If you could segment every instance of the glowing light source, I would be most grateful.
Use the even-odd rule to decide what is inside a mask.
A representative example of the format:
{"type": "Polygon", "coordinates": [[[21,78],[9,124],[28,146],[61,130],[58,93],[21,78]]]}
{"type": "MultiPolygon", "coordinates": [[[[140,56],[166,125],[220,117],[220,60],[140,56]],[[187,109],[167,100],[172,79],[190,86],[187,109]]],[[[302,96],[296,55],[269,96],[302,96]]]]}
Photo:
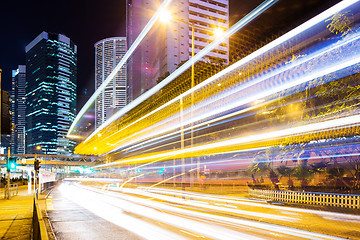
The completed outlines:
{"type": "Polygon", "coordinates": [[[213,32],[215,37],[218,38],[219,38],[224,34],[224,30],[218,27],[216,28],[215,28],[213,32]]]}
{"type": "Polygon", "coordinates": [[[165,9],[164,10],[160,12],[160,14],[159,18],[161,22],[168,23],[172,18],[171,14],[170,13],[170,12],[165,9]]]}
{"type": "MultiPolygon", "coordinates": [[[[103,129],[108,126],[114,121],[150,97],[156,93],[165,86],[189,68],[194,63],[201,59],[212,50],[217,46],[226,38],[230,37],[234,33],[245,26],[259,15],[265,11],[279,0],[268,0],[263,3],[256,8],[242,19],[235,24],[222,35],[222,37],[216,39],[199,52],[180,67],[173,72],[173,73],[158,84],[127,105],[112,116],[105,122],[101,125],[91,134],[83,141],[86,142],[90,139],[96,134],[103,129]]],[[[103,89],[105,86],[102,88],[97,90],[94,94],[89,101],[93,102],[103,89]]],[[[80,112],[73,123],[74,126],[84,113],[80,112]]],[[[165,7],[158,11],[156,20],[159,17],[160,13],[165,7]]],[[[126,61],[125,55],[119,64],[126,61]]],[[[70,127],[68,134],[70,134],[74,127],[70,127]]],[[[107,79],[103,84],[108,84],[107,79]]],[[[112,73],[117,69],[116,67],[112,73]]],[[[115,77],[116,71],[114,75],[115,77]]]]}
{"type": "Polygon", "coordinates": [[[73,122],[68,131],[67,135],[70,135],[78,122],[91,106],[95,101],[96,99],[102,92],[105,88],[112,80],[116,75],[118,72],[127,61],[132,54],[145,37],[160,16],[160,13],[168,6],[171,1],[172,0],[164,0],[163,2],[157,11],[152,17],[139,35],[118,64],[109,75],[106,79],[99,87],[85,104],[78,114],[75,118],[73,122]]]}
{"type": "Polygon", "coordinates": [[[76,139],[80,139],[83,137],[76,135],[67,135],[67,138],[76,139]]]}

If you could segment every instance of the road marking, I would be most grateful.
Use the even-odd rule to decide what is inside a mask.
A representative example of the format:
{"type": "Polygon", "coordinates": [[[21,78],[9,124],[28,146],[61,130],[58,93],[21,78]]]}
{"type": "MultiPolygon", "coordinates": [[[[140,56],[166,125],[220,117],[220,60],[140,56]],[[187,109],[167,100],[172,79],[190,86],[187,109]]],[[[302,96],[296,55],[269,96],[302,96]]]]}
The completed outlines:
{"type": "Polygon", "coordinates": [[[54,210],[53,206],[52,201],[51,199],[46,199],[46,208],[49,212],[49,210],[54,210]]]}

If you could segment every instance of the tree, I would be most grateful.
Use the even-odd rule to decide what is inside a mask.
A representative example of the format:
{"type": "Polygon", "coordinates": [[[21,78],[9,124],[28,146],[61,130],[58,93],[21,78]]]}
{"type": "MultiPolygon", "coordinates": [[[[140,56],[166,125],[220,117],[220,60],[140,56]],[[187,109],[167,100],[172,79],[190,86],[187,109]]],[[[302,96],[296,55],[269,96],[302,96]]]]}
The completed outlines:
{"type": "Polygon", "coordinates": [[[288,177],[287,185],[291,188],[293,187],[293,181],[291,179],[291,175],[293,174],[294,170],[294,168],[291,168],[285,165],[282,165],[276,169],[278,173],[281,177],[288,177]]]}
{"type": "Polygon", "coordinates": [[[300,179],[302,189],[305,190],[305,189],[308,185],[308,179],[312,176],[312,172],[308,166],[304,165],[300,165],[295,168],[294,175],[299,181],[300,179]]]}
{"type": "Polygon", "coordinates": [[[270,163],[264,154],[259,153],[253,160],[251,164],[250,164],[248,168],[249,170],[252,174],[252,176],[254,184],[258,183],[255,178],[256,174],[263,174],[267,171],[268,171],[270,167],[270,163]]]}

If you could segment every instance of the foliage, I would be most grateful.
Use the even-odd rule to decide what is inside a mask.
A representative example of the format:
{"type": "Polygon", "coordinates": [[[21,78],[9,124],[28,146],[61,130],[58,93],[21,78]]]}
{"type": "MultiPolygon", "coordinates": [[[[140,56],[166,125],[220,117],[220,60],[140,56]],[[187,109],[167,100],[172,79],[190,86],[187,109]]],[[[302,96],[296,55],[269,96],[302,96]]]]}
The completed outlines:
{"type": "Polygon", "coordinates": [[[253,160],[253,161],[249,166],[249,171],[254,174],[260,173],[258,174],[260,174],[264,173],[269,170],[270,166],[270,162],[268,160],[265,156],[264,154],[258,154],[253,160]]]}
{"type": "Polygon", "coordinates": [[[290,181],[291,178],[292,173],[293,175],[294,169],[295,168],[291,168],[285,165],[281,165],[281,166],[276,169],[276,170],[281,177],[288,177],[290,181]]]}

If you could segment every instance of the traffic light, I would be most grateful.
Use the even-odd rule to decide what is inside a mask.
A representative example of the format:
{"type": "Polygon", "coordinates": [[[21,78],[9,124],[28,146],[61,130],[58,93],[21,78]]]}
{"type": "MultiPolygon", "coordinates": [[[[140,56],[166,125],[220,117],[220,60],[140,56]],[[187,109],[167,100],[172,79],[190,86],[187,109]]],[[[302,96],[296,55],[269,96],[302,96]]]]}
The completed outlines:
{"type": "Polygon", "coordinates": [[[34,163],[34,169],[35,171],[39,171],[40,167],[41,169],[40,162],[39,160],[35,160],[34,163]]]}
{"type": "Polygon", "coordinates": [[[11,169],[16,169],[17,164],[16,163],[17,157],[9,157],[11,158],[6,158],[6,163],[7,161],[6,167],[7,165],[7,170],[9,173],[11,169]]]}

